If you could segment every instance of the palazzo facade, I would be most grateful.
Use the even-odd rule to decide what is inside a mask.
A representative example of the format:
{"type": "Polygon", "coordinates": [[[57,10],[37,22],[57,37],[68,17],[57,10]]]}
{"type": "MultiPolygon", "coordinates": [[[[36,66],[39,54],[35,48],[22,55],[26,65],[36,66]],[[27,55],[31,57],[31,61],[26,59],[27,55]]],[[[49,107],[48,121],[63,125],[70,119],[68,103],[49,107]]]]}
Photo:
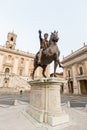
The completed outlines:
{"type": "MultiPolygon", "coordinates": [[[[29,81],[31,79],[32,75],[32,73],[34,66],[33,67],[34,59],[35,55],[28,52],[21,51],[17,49],[15,49],[16,45],[16,43],[17,35],[12,32],[10,33],[8,33],[7,38],[7,40],[5,46],[0,46],[0,87],[4,87],[5,86],[9,87],[9,85],[12,86],[11,82],[10,81],[12,76],[16,76],[18,79],[18,77],[23,79],[24,80],[29,81]],[[6,86],[5,84],[6,82],[6,86]]],[[[42,69],[39,67],[38,67],[35,73],[35,78],[42,77],[42,69]]],[[[46,74],[48,77],[49,73],[49,67],[47,67],[46,74]]],[[[20,80],[19,82],[21,82],[20,80]]]]}
{"type": "Polygon", "coordinates": [[[76,51],[71,53],[71,54],[63,58],[62,65],[63,63],[64,68],[63,75],[66,80],[67,80],[67,83],[64,87],[64,93],[79,94],[87,94],[87,46],[84,42],[84,46],[76,51]]]}

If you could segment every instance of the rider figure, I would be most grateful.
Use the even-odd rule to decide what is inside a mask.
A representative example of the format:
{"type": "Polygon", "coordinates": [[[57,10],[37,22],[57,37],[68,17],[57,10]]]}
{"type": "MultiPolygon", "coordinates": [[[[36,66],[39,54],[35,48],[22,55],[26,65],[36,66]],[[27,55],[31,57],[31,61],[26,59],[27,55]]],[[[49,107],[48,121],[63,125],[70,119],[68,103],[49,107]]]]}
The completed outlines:
{"type": "Polygon", "coordinates": [[[48,34],[46,32],[44,35],[44,40],[41,36],[41,32],[42,34],[41,30],[39,30],[39,34],[40,44],[40,48],[38,60],[39,65],[41,62],[41,58],[43,50],[45,50],[49,45],[49,43],[47,39],[48,38],[48,34]]]}

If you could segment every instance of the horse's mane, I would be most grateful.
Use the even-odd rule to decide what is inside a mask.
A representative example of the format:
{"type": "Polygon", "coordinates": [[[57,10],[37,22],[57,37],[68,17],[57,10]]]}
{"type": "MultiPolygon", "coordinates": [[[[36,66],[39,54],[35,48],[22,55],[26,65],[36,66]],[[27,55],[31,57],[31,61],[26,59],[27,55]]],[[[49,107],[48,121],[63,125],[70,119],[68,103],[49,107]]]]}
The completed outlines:
{"type": "Polygon", "coordinates": [[[57,42],[59,38],[58,37],[58,32],[54,31],[55,32],[51,33],[49,41],[49,46],[53,44],[57,44],[55,43],[57,42]],[[54,38],[55,36],[55,40],[54,38]]]}

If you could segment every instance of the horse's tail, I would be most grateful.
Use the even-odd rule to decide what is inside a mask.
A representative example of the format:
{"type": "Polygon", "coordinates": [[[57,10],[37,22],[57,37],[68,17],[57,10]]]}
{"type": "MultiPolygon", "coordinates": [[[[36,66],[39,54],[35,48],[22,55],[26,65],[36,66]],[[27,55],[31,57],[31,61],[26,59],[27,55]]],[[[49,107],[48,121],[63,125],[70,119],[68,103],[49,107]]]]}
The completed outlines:
{"type": "Polygon", "coordinates": [[[38,63],[38,56],[39,52],[38,51],[36,55],[35,56],[34,61],[34,65],[35,67],[38,63]]]}

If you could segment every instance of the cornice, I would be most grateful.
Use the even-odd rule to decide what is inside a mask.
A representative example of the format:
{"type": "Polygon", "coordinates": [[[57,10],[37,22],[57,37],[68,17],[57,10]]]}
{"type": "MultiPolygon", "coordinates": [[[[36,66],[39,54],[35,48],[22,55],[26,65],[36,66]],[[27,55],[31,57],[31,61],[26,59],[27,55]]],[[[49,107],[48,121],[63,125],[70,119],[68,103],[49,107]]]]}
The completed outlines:
{"type": "Polygon", "coordinates": [[[85,74],[86,75],[76,76],[77,80],[82,80],[86,79],[87,81],[87,75],[85,74]]]}
{"type": "Polygon", "coordinates": [[[63,58],[62,62],[60,63],[65,64],[66,62],[70,62],[70,61],[74,62],[76,60],[74,59],[78,58],[82,59],[79,57],[83,57],[81,56],[86,55],[85,58],[87,58],[87,45],[85,45],[85,46],[81,48],[69,55],[63,58]],[[72,61],[73,59],[74,61],[72,61]]]}
{"type": "Polygon", "coordinates": [[[63,63],[65,68],[66,65],[67,66],[74,65],[72,64],[78,63],[82,61],[87,59],[87,54],[81,56],[74,58],[76,59],[71,60],[67,60],[69,61],[63,63]]]}
{"type": "Polygon", "coordinates": [[[36,55],[28,52],[26,52],[16,49],[12,50],[14,49],[10,49],[3,46],[0,46],[0,51],[10,53],[17,55],[26,56],[24,57],[34,58],[35,56],[36,55]]]}

